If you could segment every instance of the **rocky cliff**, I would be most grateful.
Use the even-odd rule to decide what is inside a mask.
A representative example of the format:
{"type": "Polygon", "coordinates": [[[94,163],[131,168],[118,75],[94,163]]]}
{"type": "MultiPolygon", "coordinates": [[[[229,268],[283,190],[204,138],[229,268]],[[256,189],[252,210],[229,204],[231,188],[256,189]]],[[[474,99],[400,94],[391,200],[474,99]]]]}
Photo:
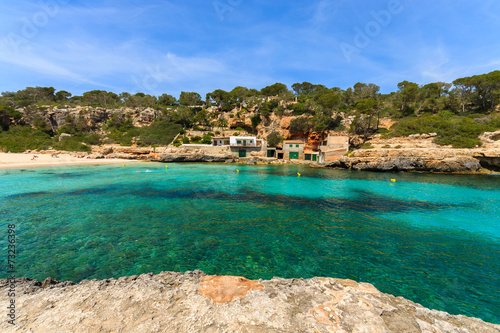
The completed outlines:
{"type": "Polygon", "coordinates": [[[116,114],[125,117],[129,117],[136,127],[148,126],[157,118],[160,116],[161,112],[152,108],[137,107],[135,108],[124,107],[116,109],[111,109],[100,107],[79,106],[73,107],[67,106],[43,107],[43,106],[36,109],[28,108],[22,108],[18,109],[23,116],[19,122],[31,124],[35,115],[40,115],[56,132],[60,127],[65,125],[70,117],[75,121],[82,121],[87,125],[93,128],[101,128],[110,119],[116,114]]]}
{"type": "Polygon", "coordinates": [[[438,148],[430,149],[414,148],[392,149],[363,149],[352,152],[349,156],[342,156],[337,160],[326,164],[326,166],[344,168],[357,170],[380,171],[414,171],[431,172],[454,173],[479,173],[489,171],[500,171],[500,149],[491,150],[485,149],[448,149],[438,148]]]}
{"type": "Polygon", "coordinates": [[[411,171],[457,173],[479,173],[487,171],[500,171],[500,131],[490,133],[488,132],[480,136],[483,146],[471,149],[454,149],[450,147],[444,147],[433,143],[434,133],[426,134],[417,134],[406,137],[401,137],[385,139],[378,135],[369,141],[370,149],[361,149],[354,151],[347,156],[342,156],[336,161],[327,164],[326,166],[359,170],[382,171],[411,171]]]}
{"type": "Polygon", "coordinates": [[[159,147],[155,148],[147,147],[127,147],[116,145],[107,145],[100,147],[94,147],[93,153],[88,156],[95,159],[109,158],[131,159],[162,162],[230,162],[236,158],[227,151],[209,151],[215,149],[209,146],[203,148],[189,147],[159,147]]]}
{"type": "MultiPolygon", "coordinates": [[[[333,278],[291,279],[274,278],[266,281],[254,281],[232,276],[209,276],[200,271],[184,273],[164,272],[156,275],[146,274],[116,279],[83,281],[78,284],[69,282],[61,283],[49,278],[42,282],[25,278],[15,280],[16,296],[15,300],[16,314],[15,325],[9,324],[5,317],[0,323],[1,332],[200,332],[359,332],[430,332],[441,332],[500,333],[500,325],[490,324],[478,319],[428,309],[403,298],[381,293],[371,284],[333,278]]],[[[7,291],[12,285],[6,280],[0,280],[0,304],[8,304],[7,291]]]]}

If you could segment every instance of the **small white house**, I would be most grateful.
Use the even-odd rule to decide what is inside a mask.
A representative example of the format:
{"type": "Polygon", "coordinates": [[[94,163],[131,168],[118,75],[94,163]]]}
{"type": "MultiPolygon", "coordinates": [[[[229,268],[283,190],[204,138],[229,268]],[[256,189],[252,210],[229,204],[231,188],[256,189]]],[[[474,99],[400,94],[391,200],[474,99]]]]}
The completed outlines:
{"type": "Polygon", "coordinates": [[[230,146],[233,147],[240,147],[238,146],[247,147],[256,147],[257,145],[257,141],[256,137],[252,136],[230,136],[230,146]]]}
{"type": "Polygon", "coordinates": [[[266,148],[265,141],[261,139],[258,139],[254,136],[230,136],[230,148],[232,153],[236,156],[242,158],[250,156],[260,156],[257,154],[266,154],[262,150],[266,148]]]}

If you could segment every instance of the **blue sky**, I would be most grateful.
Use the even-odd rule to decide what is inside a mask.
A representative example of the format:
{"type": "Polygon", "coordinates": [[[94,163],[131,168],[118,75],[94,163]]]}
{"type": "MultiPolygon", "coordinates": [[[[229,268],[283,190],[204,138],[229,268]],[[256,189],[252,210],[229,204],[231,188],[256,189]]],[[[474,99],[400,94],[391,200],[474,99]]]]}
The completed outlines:
{"type": "Polygon", "coordinates": [[[0,14],[0,91],[15,91],[30,86],[52,86],[59,90],[67,90],[75,95],[95,89],[117,92],[141,92],[157,95],[167,93],[178,96],[181,91],[195,91],[203,95],[218,88],[229,90],[239,85],[258,89],[277,82],[290,84],[306,81],[344,89],[353,86],[356,82],[375,83],[386,93],[397,90],[396,83],[407,80],[422,84],[439,81],[450,82],[459,77],[490,72],[500,68],[500,1],[426,0],[331,0],[286,1],[214,0],[205,1],[67,0],[16,0],[2,3],[0,14]]]}

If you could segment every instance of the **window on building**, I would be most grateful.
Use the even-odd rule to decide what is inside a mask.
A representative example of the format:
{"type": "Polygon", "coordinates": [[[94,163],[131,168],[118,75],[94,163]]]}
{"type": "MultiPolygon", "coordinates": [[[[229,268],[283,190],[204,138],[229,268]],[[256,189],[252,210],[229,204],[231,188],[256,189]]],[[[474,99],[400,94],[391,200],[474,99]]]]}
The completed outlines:
{"type": "Polygon", "coordinates": [[[237,144],[241,144],[241,140],[237,140],[237,144]]]}
{"type": "Polygon", "coordinates": [[[298,149],[299,145],[299,144],[297,144],[296,146],[298,149]]]}
{"type": "Polygon", "coordinates": [[[293,146],[293,144],[290,144],[289,147],[292,148],[293,146]]]}

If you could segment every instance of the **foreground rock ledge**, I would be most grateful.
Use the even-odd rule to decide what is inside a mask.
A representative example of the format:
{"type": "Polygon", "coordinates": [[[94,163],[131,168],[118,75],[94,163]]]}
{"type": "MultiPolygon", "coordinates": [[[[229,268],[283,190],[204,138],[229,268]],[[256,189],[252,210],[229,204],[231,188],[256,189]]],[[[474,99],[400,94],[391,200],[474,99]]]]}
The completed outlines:
{"type": "MultiPolygon", "coordinates": [[[[427,309],[403,298],[381,293],[371,284],[333,278],[291,279],[274,278],[267,281],[262,280],[254,281],[232,276],[208,276],[200,271],[184,273],[166,272],[104,280],[83,281],[78,284],[67,282],[61,283],[48,277],[44,282],[24,278],[16,280],[16,312],[18,317],[15,327],[8,323],[4,314],[0,326],[0,332],[315,332],[482,332],[500,332],[500,325],[490,324],[478,319],[427,309]]],[[[0,280],[0,304],[7,305],[7,280],[0,280]]]]}

